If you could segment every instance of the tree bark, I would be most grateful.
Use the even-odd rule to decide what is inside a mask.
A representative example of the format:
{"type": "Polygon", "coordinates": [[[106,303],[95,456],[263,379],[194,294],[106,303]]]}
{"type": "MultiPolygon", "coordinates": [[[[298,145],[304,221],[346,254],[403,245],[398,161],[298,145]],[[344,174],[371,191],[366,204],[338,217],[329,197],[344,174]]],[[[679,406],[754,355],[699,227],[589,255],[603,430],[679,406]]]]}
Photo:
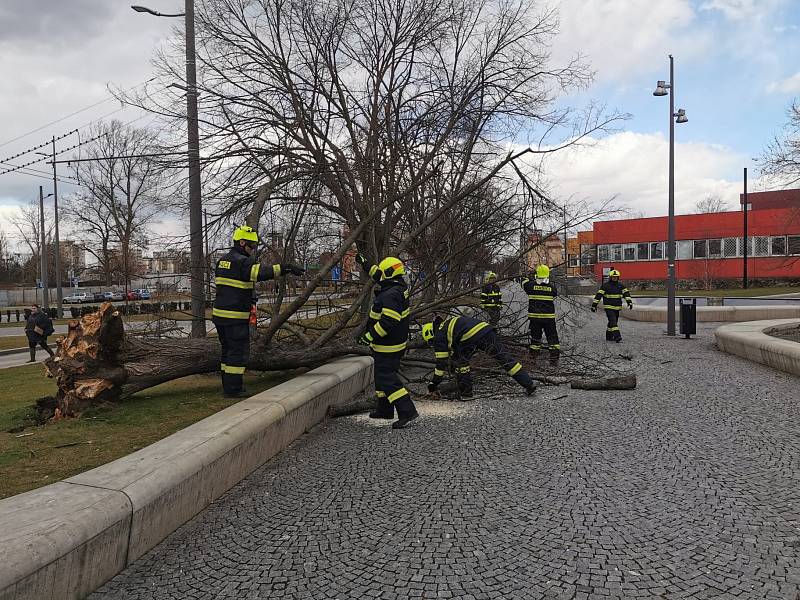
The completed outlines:
{"type": "MultiPolygon", "coordinates": [[[[70,322],[67,336],[59,342],[57,356],[45,362],[48,375],[56,380],[58,391],[54,402],[45,402],[40,405],[40,417],[44,419],[76,416],[91,406],[124,399],[137,392],[168,381],[195,374],[214,372],[219,369],[220,347],[216,338],[175,338],[153,339],[125,336],[122,318],[110,303],[104,303],[97,312],[70,322]]],[[[368,348],[348,346],[330,346],[313,350],[301,347],[274,344],[263,349],[255,338],[250,346],[258,350],[250,355],[248,369],[263,371],[275,371],[319,366],[334,358],[350,354],[368,354],[368,348]]]]}
{"type": "Polygon", "coordinates": [[[594,378],[575,379],[571,381],[571,388],[575,389],[592,390],[622,390],[635,389],[637,381],[635,373],[626,375],[594,378]]]}

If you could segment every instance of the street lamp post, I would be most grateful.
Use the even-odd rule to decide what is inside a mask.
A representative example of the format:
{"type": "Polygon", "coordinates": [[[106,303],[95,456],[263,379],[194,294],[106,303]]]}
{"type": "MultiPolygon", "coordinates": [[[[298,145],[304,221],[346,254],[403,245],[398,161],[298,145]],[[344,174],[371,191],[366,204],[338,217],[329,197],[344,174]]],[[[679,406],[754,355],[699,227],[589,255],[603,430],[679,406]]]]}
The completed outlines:
{"type": "Polygon", "coordinates": [[[654,96],[662,96],[669,95],[669,164],[668,187],[668,233],[667,256],[668,267],[667,280],[667,335],[675,336],[675,300],[676,292],[675,253],[676,249],[675,230],[674,183],[674,124],[688,122],[684,108],[675,112],[674,103],[674,70],[673,57],[670,53],[669,57],[670,65],[670,79],[669,83],[659,80],[656,89],[653,93],[654,96]]]}
{"type": "Polygon", "coordinates": [[[43,193],[43,187],[39,186],[39,207],[40,229],[39,241],[40,249],[40,279],[42,287],[42,306],[45,310],[49,310],[49,293],[47,277],[48,273],[45,227],[44,212],[44,201],[45,197],[43,193]]]}
{"type": "Polygon", "coordinates": [[[195,34],[194,21],[194,0],[185,0],[185,13],[166,14],[141,6],[131,6],[133,10],[163,17],[185,17],[186,63],[187,136],[188,145],[187,149],[189,176],[189,208],[191,264],[190,269],[192,312],[191,337],[202,337],[206,336],[204,273],[205,262],[203,250],[203,219],[201,199],[201,190],[196,72],[195,34]]]}

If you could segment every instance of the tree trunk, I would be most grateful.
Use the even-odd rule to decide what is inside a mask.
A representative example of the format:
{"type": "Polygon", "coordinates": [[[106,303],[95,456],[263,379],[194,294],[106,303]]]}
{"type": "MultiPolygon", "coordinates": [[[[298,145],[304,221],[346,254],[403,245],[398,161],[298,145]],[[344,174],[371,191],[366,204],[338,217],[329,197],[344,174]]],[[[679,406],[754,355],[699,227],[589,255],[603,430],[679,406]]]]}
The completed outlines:
{"type": "Polygon", "coordinates": [[[575,389],[592,390],[622,390],[635,389],[637,381],[635,374],[627,374],[629,375],[603,377],[597,378],[590,378],[576,379],[571,382],[571,388],[575,389]]]}
{"type": "MultiPolygon", "coordinates": [[[[104,303],[97,312],[70,322],[68,334],[58,343],[58,355],[45,363],[49,376],[56,380],[58,391],[54,402],[40,403],[40,418],[47,419],[78,415],[90,406],[120,400],[142,390],[175,379],[196,374],[214,372],[219,369],[220,347],[216,338],[171,338],[153,339],[125,336],[122,318],[111,303],[104,303]]],[[[310,350],[296,345],[290,346],[273,345],[263,348],[256,336],[250,347],[257,350],[250,355],[248,369],[263,371],[275,371],[318,366],[334,358],[350,354],[368,354],[365,347],[336,346],[310,350]]]]}

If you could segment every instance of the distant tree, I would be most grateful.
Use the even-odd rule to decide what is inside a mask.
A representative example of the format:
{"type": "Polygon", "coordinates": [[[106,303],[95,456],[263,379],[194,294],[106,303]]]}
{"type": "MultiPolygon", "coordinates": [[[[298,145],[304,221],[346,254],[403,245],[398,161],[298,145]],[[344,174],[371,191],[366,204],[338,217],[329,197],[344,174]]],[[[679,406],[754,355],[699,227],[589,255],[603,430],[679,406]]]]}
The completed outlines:
{"type": "MultiPolygon", "coordinates": [[[[30,259],[24,262],[20,281],[32,283],[39,273],[41,246],[41,225],[38,200],[33,200],[27,204],[20,206],[18,212],[9,218],[17,239],[30,253],[30,259]]],[[[52,210],[45,206],[44,216],[45,228],[45,244],[48,249],[53,244],[54,219],[52,210]]],[[[52,279],[54,271],[54,257],[51,251],[48,255],[48,271],[52,279]]]]}
{"type": "Polygon", "coordinates": [[[697,213],[714,213],[725,212],[731,210],[730,206],[718,193],[711,193],[701,200],[696,202],[695,207],[697,213]]]}
{"type": "Polygon", "coordinates": [[[762,155],[761,162],[762,174],[769,176],[773,176],[785,185],[792,185],[800,182],[800,100],[795,99],[788,111],[788,120],[784,125],[783,132],[777,136],[773,140],[765,149],[762,155]]]}

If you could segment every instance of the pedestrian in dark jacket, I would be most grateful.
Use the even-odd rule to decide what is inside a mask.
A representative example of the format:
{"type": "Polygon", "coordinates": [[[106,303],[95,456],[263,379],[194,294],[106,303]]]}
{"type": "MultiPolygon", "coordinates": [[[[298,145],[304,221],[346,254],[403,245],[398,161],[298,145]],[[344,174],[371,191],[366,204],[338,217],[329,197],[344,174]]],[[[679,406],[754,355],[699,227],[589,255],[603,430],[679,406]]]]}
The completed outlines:
{"type": "Polygon", "coordinates": [[[36,361],[36,346],[40,346],[53,358],[54,353],[47,344],[47,338],[54,333],[54,329],[52,321],[48,315],[40,309],[39,304],[34,304],[31,310],[31,314],[27,321],[25,328],[25,332],[29,343],[30,355],[30,359],[28,362],[32,363],[36,361]]]}

